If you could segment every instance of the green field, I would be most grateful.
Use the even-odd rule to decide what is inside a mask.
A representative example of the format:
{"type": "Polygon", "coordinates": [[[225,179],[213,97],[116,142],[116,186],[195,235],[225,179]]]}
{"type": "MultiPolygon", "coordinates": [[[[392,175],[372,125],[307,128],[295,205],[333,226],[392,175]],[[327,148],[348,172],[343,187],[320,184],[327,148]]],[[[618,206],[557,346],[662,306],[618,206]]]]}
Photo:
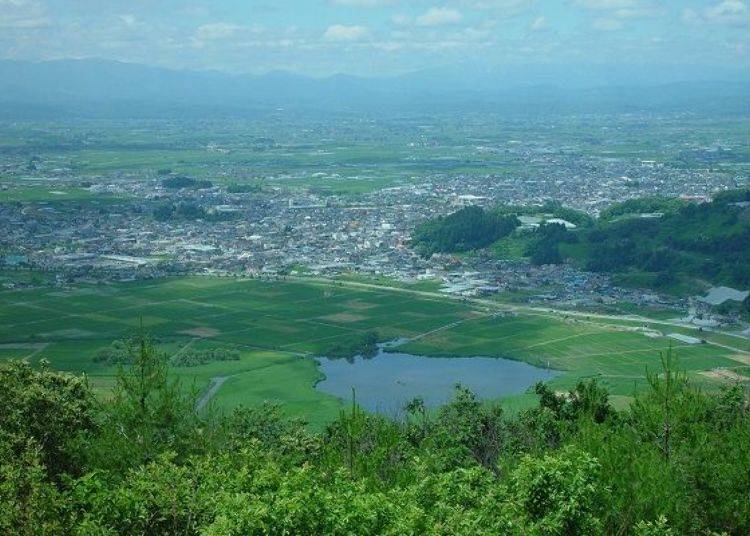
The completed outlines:
{"type": "Polygon", "coordinates": [[[48,185],[30,184],[28,185],[17,183],[0,190],[0,203],[14,203],[12,202],[57,204],[78,202],[113,203],[120,202],[126,199],[125,197],[117,197],[111,194],[105,194],[95,193],[86,188],[62,184],[48,185]]]}
{"type": "Polygon", "coordinates": [[[73,187],[45,186],[35,186],[21,186],[0,190],[0,202],[29,202],[52,201],[83,201],[91,199],[95,196],[85,188],[73,187]]]}
{"type": "Polygon", "coordinates": [[[220,409],[267,400],[282,402],[288,414],[302,416],[318,426],[338,413],[340,401],[313,389],[320,374],[310,356],[322,354],[334,344],[345,343],[374,328],[382,339],[413,338],[402,350],[433,356],[467,356],[488,355],[517,359],[565,371],[552,382],[556,389],[566,389],[582,377],[598,377],[617,397],[627,397],[644,384],[645,371],[659,369],[659,352],[673,345],[677,351],[680,365],[708,386],[716,386],[720,381],[697,373],[719,367],[750,376],[747,356],[714,344],[688,345],[663,337],[648,337],[632,328],[633,322],[593,321],[537,312],[499,313],[485,304],[454,301],[421,290],[379,288],[351,282],[291,281],[267,281],[221,278],[193,277],[142,282],[83,286],[72,289],[43,289],[0,292],[0,358],[48,359],[57,369],[87,373],[96,389],[105,394],[113,384],[116,367],[93,362],[92,355],[112,341],[133,332],[141,321],[168,354],[186,347],[207,348],[213,346],[239,349],[241,360],[218,362],[187,368],[172,368],[187,385],[204,392],[213,377],[228,377],[213,400],[220,409]]]}

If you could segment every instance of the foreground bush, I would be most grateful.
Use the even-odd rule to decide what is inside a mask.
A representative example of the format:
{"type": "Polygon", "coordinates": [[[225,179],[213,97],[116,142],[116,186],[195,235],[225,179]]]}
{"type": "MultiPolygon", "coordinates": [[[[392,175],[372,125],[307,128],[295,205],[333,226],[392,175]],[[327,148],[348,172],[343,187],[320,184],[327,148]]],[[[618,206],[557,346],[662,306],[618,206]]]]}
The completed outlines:
{"type": "Polygon", "coordinates": [[[227,415],[195,412],[195,398],[168,379],[164,359],[146,339],[132,367],[122,371],[113,399],[97,404],[84,379],[16,363],[0,365],[0,393],[5,411],[0,417],[0,532],[4,534],[174,534],[197,535],[307,534],[420,534],[513,535],[628,534],[750,534],[750,407],[746,391],[737,385],[714,395],[698,391],[665,359],[665,371],[650,377],[650,388],[622,413],[610,407],[606,391],[592,382],[582,383],[564,396],[538,385],[539,405],[517,416],[506,416],[501,407],[482,403],[469,390],[458,388],[452,402],[432,413],[418,399],[408,405],[406,422],[394,422],[349,406],[322,434],[311,433],[302,422],[285,420],[275,405],[238,409],[227,415]]]}

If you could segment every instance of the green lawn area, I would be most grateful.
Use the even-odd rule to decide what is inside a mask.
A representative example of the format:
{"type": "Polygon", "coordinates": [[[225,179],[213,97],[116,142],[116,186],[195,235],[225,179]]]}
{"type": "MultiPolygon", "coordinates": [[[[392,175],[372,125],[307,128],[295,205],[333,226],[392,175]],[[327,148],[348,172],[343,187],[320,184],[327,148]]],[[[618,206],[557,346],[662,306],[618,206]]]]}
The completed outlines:
{"type": "Polygon", "coordinates": [[[517,231],[507,236],[500,239],[494,243],[488,248],[494,258],[509,260],[521,260],[525,258],[525,252],[530,239],[530,234],[517,231]]]}
{"type": "MultiPolygon", "coordinates": [[[[489,316],[486,307],[402,290],[356,287],[337,282],[269,281],[200,277],[188,277],[81,287],[7,291],[0,293],[0,359],[25,357],[36,363],[44,357],[57,369],[86,373],[97,390],[104,395],[114,384],[115,367],[93,362],[92,357],[101,348],[133,332],[141,321],[157,339],[162,350],[171,354],[188,345],[204,348],[215,346],[239,350],[240,361],[215,362],[190,368],[172,368],[185,384],[203,392],[213,377],[227,376],[213,401],[220,409],[271,400],[283,403],[288,414],[304,417],[317,427],[337,414],[341,402],[313,388],[320,375],[312,356],[323,354],[333,345],[346,343],[374,328],[382,339],[422,336],[398,350],[433,356],[493,356],[517,359],[565,371],[551,382],[557,390],[571,387],[580,377],[596,377],[622,400],[644,385],[646,368],[656,371],[660,368],[659,353],[673,344],[682,367],[711,388],[721,381],[697,373],[722,366],[740,372],[747,364],[737,360],[736,352],[710,344],[688,345],[663,337],[651,338],[633,329],[633,323],[605,323],[545,314],[509,314],[489,316]]],[[[534,400],[523,394],[518,400],[508,400],[509,407],[520,407],[534,400]]],[[[738,346],[743,342],[723,337],[738,346]]]]}
{"type": "Polygon", "coordinates": [[[20,201],[27,202],[50,201],[73,201],[88,200],[94,196],[87,189],[78,187],[38,186],[34,186],[19,186],[0,191],[0,202],[13,202],[20,201]]]}
{"type": "Polygon", "coordinates": [[[90,192],[87,188],[59,185],[54,185],[50,184],[49,186],[37,185],[16,185],[4,190],[0,190],[0,203],[21,202],[40,202],[57,203],[91,201],[112,202],[119,199],[110,195],[104,195],[90,192]]]}

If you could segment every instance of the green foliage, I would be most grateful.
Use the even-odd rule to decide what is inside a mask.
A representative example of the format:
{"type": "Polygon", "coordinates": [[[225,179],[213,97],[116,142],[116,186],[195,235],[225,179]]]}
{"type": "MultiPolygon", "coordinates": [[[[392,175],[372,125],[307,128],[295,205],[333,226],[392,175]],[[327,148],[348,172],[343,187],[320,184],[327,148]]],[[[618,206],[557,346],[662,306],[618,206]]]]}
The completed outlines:
{"type": "Polygon", "coordinates": [[[361,337],[354,337],[352,341],[338,343],[329,347],[325,352],[325,356],[334,359],[338,359],[342,358],[350,360],[357,355],[367,358],[373,358],[377,353],[378,349],[377,345],[378,341],[378,336],[377,332],[372,330],[364,333],[361,337]]]}
{"type": "Polygon", "coordinates": [[[578,227],[591,227],[594,223],[593,218],[584,212],[569,208],[564,206],[558,202],[550,201],[545,204],[542,208],[542,213],[551,213],[554,218],[562,219],[574,224],[578,227]]]}
{"type": "Polygon", "coordinates": [[[269,534],[400,534],[513,535],[624,534],[667,536],[674,534],[750,534],[750,398],[739,384],[710,395],[695,388],[678,369],[672,351],[664,353],[661,372],[649,374],[649,387],[625,412],[612,409],[606,391],[594,381],[582,382],[565,394],[539,384],[539,405],[512,417],[458,385],[452,401],[432,413],[419,398],[409,403],[403,421],[367,414],[353,401],[322,434],[312,434],[302,422],[285,420],[278,405],[240,408],[225,416],[195,412],[195,399],[169,379],[165,358],[144,333],[133,340],[137,351],[131,364],[119,371],[117,395],[95,406],[85,381],[22,363],[0,365],[0,396],[8,411],[0,415],[0,532],[11,534],[147,534],[224,535],[269,534]],[[64,460],[84,460],[71,466],[64,460]]]}
{"type": "Polygon", "coordinates": [[[444,452],[443,462],[448,466],[453,466],[458,463],[463,464],[467,460],[473,460],[490,470],[494,467],[502,446],[504,426],[501,407],[494,405],[485,407],[473,392],[460,386],[456,386],[454,398],[450,403],[440,408],[436,422],[433,426],[432,440],[440,450],[444,452]]]}
{"type": "Polygon", "coordinates": [[[606,490],[600,485],[599,478],[600,466],[596,459],[590,455],[572,448],[565,448],[559,454],[547,455],[540,459],[527,456],[523,458],[512,476],[512,489],[519,508],[519,517],[525,520],[531,533],[543,535],[596,535],[602,533],[602,523],[597,514],[601,511],[606,490]]]}
{"type": "Polygon", "coordinates": [[[519,224],[515,216],[504,216],[492,211],[488,212],[477,206],[470,206],[446,216],[427,221],[416,228],[412,237],[413,242],[420,253],[427,256],[437,253],[462,252],[487,246],[499,239],[510,234],[519,224]]]}
{"type": "Polygon", "coordinates": [[[55,485],[48,480],[49,475],[44,465],[43,454],[37,444],[30,439],[26,445],[20,445],[17,441],[13,446],[0,439],[0,533],[9,535],[13,534],[33,536],[42,535],[53,535],[65,533],[65,515],[66,503],[55,485]]]}
{"type": "Polygon", "coordinates": [[[577,235],[567,231],[564,225],[557,223],[550,224],[541,224],[534,232],[532,238],[527,247],[525,255],[529,257],[531,262],[536,265],[555,264],[559,264],[564,262],[559,249],[559,244],[564,243],[576,243],[578,239],[577,235]]]}
{"type": "Polygon", "coordinates": [[[133,363],[133,349],[129,345],[129,340],[115,340],[108,346],[99,350],[93,357],[93,361],[96,363],[101,363],[113,365],[121,365],[133,363]]]}
{"type": "MultiPolygon", "coordinates": [[[[240,359],[240,354],[237,350],[218,347],[214,348],[198,349],[186,347],[180,350],[168,358],[168,362],[171,366],[182,367],[193,367],[212,362],[231,361],[236,361],[240,359]]],[[[93,362],[111,365],[129,365],[135,361],[140,350],[138,337],[113,341],[110,345],[99,350],[94,356],[93,362]]]]}
{"type": "Polygon", "coordinates": [[[677,212],[686,202],[676,198],[654,196],[648,197],[632,199],[616,204],[604,210],[600,215],[600,221],[609,221],[623,217],[636,216],[643,214],[648,214],[661,213],[665,214],[677,212]]]}
{"type": "Polygon", "coordinates": [[[750,265],[746,262],[750,255],[750,210],[737,200],[745,200],[746,191],[730,191],[719,195],[712,203],[692,204],[675,199],[655,198],[634,199],[612,207],[604,212],[595,226],[568,234],[576,237],[572,242],[564,233],[548,234],[532,242],[527,253],[537,263],[559,261],[559,256],[571,258],[586,269],[594,272],[646,274],[651,277],[639,277],[640,284],[668,290],[677,286],[683,278],[698,279],[742,287],[750,287],[750,265]],[[662,212],[664,216],[657,218],[639,216],[645,212],[662,212]]]}
{"type": "Polygon", "coordinates": [[[663,515],[654,522],[650,522],[642,521],[636,524],[634,532],[636,536],[674,536],[675,534],[673,530],[668,525],[667,520],[663,515]]]}
{"type": "Polygon", "coordinates": [[[746,188],[744,189],[728,190],[717,193],[714,197],[714,202],[722,204],[750,202],[750,189],[746,188]]]}
{"type": "Polygon", "coordinates": [[[535,387],[535,392],[540,396],[540,407],[550,409],[558,421],[576,421],[584,416],[600,424],[616,415],[609,401],[607,391],[598,385],[595,379],[589,381],[579,381],[575,388],[566,393],[559,394],[554,392],[545,383],[538,383],[535,387]]]}
{"type": "Polygon", "coordinates": [[[104,465],[118,471],[151,460],[166,452],[174,452],[181,456],[200,451],[211,441],[216,427],[211,413],[204,415],[195,411],[197,400],[197,392],[182,388],[178,382],[168,377],[167,357],[159,351],[150,337],[142,332],[130,341],[132,361],[126,368],[119,366],[116,388],[108,410],[100,415],[99,434],[87,452],[90,464],[96,466],[104,465]]]}
{"type": "Polygon", "coordinates": [[[588,227],[593,225],[594,221],[589,215],[584,212],[563,206],[560,202],[554,201],[547,201],[544,205],[540,206],[499,205],[494,210],[499,214],[520,216],[525,215],[533,216],[542,215],[548,217],[562,219],[574,224],[579,227],[588,227]]]}
{"type": "Polygon", "coordinates": [[[203,189],[211,188],[213,185],[209,180],[199,180],[185,176],[175,176],[166,178],[161,181],[163,187],[171,189],[180,189],[184,188],[203,189]]]}
{"type": "Polygon", "coordinates": [[[192,367],[205,364],[210,362],[231,361],[236,361],[240,359],[240,354],[237,350],[222,348],[212,348],[203,350],[188,348],[180,351],[169,358],[169,364],[173,366],[182,367],[192,367]]]}
{"type": "Polygon", "coordinates": [[[95,429],[94,419],[95,403],[85,378],[51,371],[44,361],[37,370],[24,361],[13,361],[0,367],[0,443],[8,454],[16,453],[20,456],[29,451],[35,452],[34,459],[45,468],[50,477],[57,478],[65,474],[77,474],[79,470],[75,443],[79,436],[95,429]]]}

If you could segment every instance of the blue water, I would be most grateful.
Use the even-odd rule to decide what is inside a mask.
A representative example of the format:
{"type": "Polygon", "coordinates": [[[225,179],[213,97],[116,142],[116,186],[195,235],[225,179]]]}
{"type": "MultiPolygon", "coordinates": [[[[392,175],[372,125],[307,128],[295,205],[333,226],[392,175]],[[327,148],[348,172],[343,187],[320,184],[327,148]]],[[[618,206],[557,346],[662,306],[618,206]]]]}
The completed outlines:
{"type": "Polygon", "coordinates": [[[367,359],[357,356],[351,361],[340,359],[318,358],[318,364],[326,378],[316,385],[319,390],[349,401],[354,387],[358,404],[368,410],[392,416],[402,415],[404,405],[415,397],[422,397],[428,407],[432,407],[445,403],[452,397],[456,382],[472,390],[481,398],[495,398],[522,393],[539,381],[545,381],[555,376],[556,372],[516,361],[492,357],[435,358],[399,353],[384,352],[382,348],[374,358],[367,359]]]}

